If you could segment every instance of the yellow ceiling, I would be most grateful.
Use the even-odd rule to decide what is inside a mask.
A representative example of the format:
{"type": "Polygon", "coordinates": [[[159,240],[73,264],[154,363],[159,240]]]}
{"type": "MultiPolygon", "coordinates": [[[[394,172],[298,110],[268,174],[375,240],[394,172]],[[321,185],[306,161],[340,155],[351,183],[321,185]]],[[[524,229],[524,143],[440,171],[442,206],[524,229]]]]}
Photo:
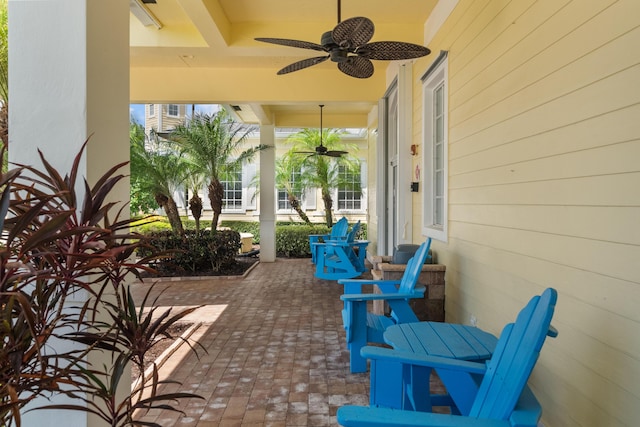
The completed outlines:
{"type": "MultiPolygon", "coordinates": [[[[367,116],[387,88],[386,71],[389,61],[374,61],[375,73],[370,79],[357,79],[342,74],[331,61],[278,77],[275,72],[289,64],[306,58],[321,56],[322,52],[257,42],[254,37],[286,38],[319,43],[323,32],[332,30],[338,22],[337,0],[156,0],[156,4],[145,4],[163,26],[159,29],[153,26],[144,27],[132,13],[130,27],[131,51],[131,103],[157,102],[196,103],[217,103],[241,106],[240,119],[280,126],[316,126],[319,103],[325,104],[326,126],[364,127],[367,123],[367,116]]],[[[375,32],[371,41],[395,40],[419,44],[424,43],[424,23],[438,0],[342,0],[341,20],[356,16],[366,16],[375,23],[375,32]]]]}

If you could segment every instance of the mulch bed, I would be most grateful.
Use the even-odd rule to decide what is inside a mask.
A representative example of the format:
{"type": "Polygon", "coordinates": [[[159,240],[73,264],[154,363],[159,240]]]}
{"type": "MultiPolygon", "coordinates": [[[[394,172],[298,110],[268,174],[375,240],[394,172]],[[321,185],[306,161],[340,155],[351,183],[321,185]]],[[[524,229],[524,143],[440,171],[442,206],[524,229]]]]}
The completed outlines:
{"type": "Polygon", "coordinates": [[[229,265],[220,270],[209,270],[189,271],[183,270],[161,271],[156,274],[152,275],[146,272],[142,272],[141,276],[145,278],[150,277],[184,277],[207,276],[241,276],[259,260],[257,257],[237,257],[234,264],[229,265]]]}
{"type": "MultiPolygon", "coordinates": [[[[146,354],[144,359],[145,365],[145,369],[147,368],[168,348],[190,327],[192,326],[192,323],[187,323],[179,322],[168,328],[168,332],[174,339],[162,339],[151,348],[146,354]]],[[[132,364],[132,385],[137,380],[140,375],[140,372],[136,364],[132,364]]]]}

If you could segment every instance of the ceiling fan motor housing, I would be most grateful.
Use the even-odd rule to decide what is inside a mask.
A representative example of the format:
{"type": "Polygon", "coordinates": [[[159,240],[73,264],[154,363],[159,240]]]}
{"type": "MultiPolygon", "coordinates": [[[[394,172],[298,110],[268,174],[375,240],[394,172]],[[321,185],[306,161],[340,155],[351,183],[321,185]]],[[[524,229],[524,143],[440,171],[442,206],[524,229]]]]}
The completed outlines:
{"type": "Polygon", "coordinates": [[[321,44],[324,49],[329,52],[331,61],[338,63],[346,61],[348,57],[348,53],[347,50],[341,48],[334,40],[332,35],[332,31],[327,31],[322,35],[321,40],[321,44]]]}

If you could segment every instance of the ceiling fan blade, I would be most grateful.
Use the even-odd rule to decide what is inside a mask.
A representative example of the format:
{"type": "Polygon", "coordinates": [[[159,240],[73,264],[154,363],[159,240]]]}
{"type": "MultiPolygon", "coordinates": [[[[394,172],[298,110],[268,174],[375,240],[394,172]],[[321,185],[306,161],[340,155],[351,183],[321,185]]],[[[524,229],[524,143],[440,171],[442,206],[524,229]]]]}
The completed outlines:
{"type": "Polygon", "coordinates": [[[372,76],[374,72],[374,68],[372,62],[368,59],[357,56],[350,56],[346,61],[338,63],[339,70],[348,75],[352,77],[361,78],[368,78],[372,76]]]}
{"type": "Polygon", "coordinates": [[[297,71],[323,62],[327,60],[330,56],[321,56],[319,57],[308,58],[291,64],[283,68],[276,73],[279,75],[285,74],[297,71]]]}
{"type": "Polygon", "coordinates": [[[295,40],[278,38],[255,38],[256,41],[258,41],[275,44],[291,47],[316,50],[319,51],[326,51],[321,45],[315,43],[304,41],[295,40]]]}
{"type": "Polygon", "coordinates": [[[324,155],[332,157],[340,157],[343,155],[347,154],[349,153],[345,151],[331,150],[326,152],[322,155],[324,155]]]}
{"type": "Polygon", "coordinates": [[[373,36],[375,27],[372,21],[365,17],[354,17],[341,22],[332,30],[332,37],[334,42],[342,47],[353,50],[369,41],[373,36]]]}
{"type": "Polygon", "coordinates": [[[380,42],[374,42],[365,44],[356,49],[355,53],[361,57],[376,60],[398,60],[416,58],[428,55],[431,51],[427,48],[420,45],[409,43],[393,41],[382,41],[380,42]]]}

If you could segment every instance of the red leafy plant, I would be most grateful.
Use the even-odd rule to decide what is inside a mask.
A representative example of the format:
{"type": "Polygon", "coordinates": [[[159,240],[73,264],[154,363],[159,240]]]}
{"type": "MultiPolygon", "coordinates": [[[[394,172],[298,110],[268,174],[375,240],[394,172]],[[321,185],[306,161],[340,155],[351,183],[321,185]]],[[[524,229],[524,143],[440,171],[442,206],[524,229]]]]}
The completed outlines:
{"type": "Polygon", "coordinates": [[[144,354],[163,339],[173,339],[169,327],[197,308],[192,308],[173,314],[170,309],[158,314],[157,308],[145,309],[151,288],[138,308],[131,294],[128,283],[146,268],[151,258],[167,255],[154,252],[147,258],[135,261],[133,255],[137,248],[149,246],[143,236],[129,231],[131,221],[123,216],[124,206],[108,200],[111,190],[126,177],[120,172],[126,163],[114,165],[92,186],[78,176],[80,162],[86,146],[86,141],[64,177],[39,152],[42,168],[20,165],[0,175],[0,336],[3,344],[0,353],[0,425],[21,425],[21,414],[37,398],[48,398],[57,393],[71,398],[70,403],[45,405],[46,408],[89,411],[114,427],[134,425],[157,426],[152,422],[134,421],[134,413],[155,408],[179,411],[174,405],[180,399],[201,397],[192,393],[180,392],[162,393],[159,385],[170,381],[160,381],[154,364],[152,378],[142,378],[135,390],[123,394],[121,388],[130,386],[127,370],[130,363],[137,364],[141,373],[146,370],[144,354]],[[108,362],[96,367],[88,362],[91,352],[106,352],[108,362]]]}

